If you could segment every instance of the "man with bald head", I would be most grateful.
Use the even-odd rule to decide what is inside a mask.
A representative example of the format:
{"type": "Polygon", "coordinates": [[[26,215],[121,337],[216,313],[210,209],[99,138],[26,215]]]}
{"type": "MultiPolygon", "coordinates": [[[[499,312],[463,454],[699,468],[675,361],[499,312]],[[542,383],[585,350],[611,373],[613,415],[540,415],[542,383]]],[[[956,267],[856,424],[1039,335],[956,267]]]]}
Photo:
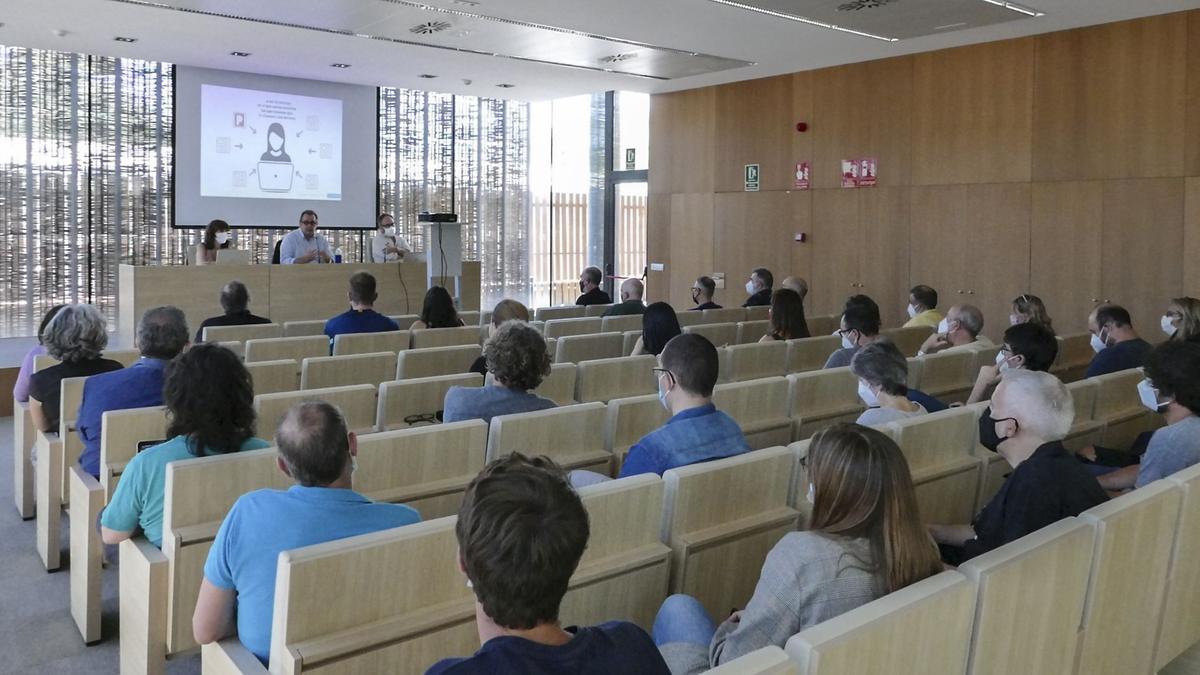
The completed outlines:
{"type": "Polygon", "coordinates": [[[809,287],[807,281],[800,277],[788,276],[782,281],[781,287],[796,292],[800,297],[802,304],[804,301],[809,291],[809,287]]]}
{"type": "Polygon", "coordinates": [[[336,407],[324,401],[312,400],[294,405],[281,420],[275,434],[278,469],[297,483],[286,491],[266,489],[250,492],[239,498],[224,519],[210,550],[193,620],[194,638],[202,645],[236,634],[244,645],[266,665],[269,656],[277,560],[280,552],[419,522],[419,512],[405,505],[372,502],[351,488],[357,450],[356,434],[348,431],[344,417],[336,407]]]}
{"type": "Polygon", "coordinates": [[[643,301],[644,285],[640,279],[631,278],[625,280],[620,286],[620,296],[621,302],[612,306],[605,312],[604,316],[639,315],[644,313],[645,307],[643,301]]]}
{"type": "Polygon", "coordinates": [[[979,347],[995,346],[987,337],[981,334],[984,323],[982,311],[978,307],[971,305],[957,305],[950,308],[939,324],[935,332],[925,342],[920,349],[919,355],[958,351],[979,347]]]}
{"type": "Polygon", "coordinates": [[[250,297],[247,287],[240,281],[235,280],[227,283],[221,290],[219,300],[225,314],[206,319],[202,322],[195,336],[196,344],[202,342],[204,329],[211,326],[228,326],[272,323],[270,319],[252,314],[248,308],[250,297]]]}

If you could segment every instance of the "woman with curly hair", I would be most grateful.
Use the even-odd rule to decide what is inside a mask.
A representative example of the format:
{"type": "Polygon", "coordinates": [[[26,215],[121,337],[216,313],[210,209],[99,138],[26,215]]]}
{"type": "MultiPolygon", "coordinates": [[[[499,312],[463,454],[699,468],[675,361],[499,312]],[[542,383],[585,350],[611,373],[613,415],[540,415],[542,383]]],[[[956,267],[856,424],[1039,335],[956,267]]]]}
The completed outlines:
{"type": "Polygon", "coordinates": [[[169,440],[138,453],[128,465],[101,519],[102,537],[106,544],[115,544],[132,537],[140,529],[155,546],[161,546],[166,465],[174,461],[265,448],[270,443],[255,437],[256,416],[253,406],[253,385],[251,376],[236,354],[227,348],[212,344],[200,344],[182,353],[166,365],[163,397],[169,419],[167,433],[169,440]]]}
{"type": "Polygon", "coordinates": [[[91,304],[64,305],[43,328],[39,337],[48,355],[61,362],[30,375],[28,395],[31,419],[37,428],[46,432],[59,432],[61,383],[64,379],[89,376],[121,369],[123,364],[102,357],[102,351],[107,347],[108,337],[105,317],[91,304]]]}
{"type": "Polygon", "coordinates": [[[545,340],[536,329],[521,321],[509,321],[500,326],[485,344],[484,351],[488,371],[493,375],[494,383],[484,387],[453,387],[448,390],[444,402],[443,421],[447,423],[480,418],[488,423],[495,416],[554,408],[556,403],[532,393],[551,372],[551,363],[545,340]]]}

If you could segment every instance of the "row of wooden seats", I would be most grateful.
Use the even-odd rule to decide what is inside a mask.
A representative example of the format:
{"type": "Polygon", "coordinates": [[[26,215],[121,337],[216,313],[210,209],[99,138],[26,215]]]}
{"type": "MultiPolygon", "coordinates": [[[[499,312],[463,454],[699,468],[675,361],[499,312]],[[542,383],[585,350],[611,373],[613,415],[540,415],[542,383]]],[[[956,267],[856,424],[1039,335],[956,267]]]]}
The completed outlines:
{"type": "MultiPolygon", "coordinates": [[[[737,307],[691,311],[685,310],[677,312],[682,326],[685,322],[710,323],[718,323],[763,320],[768,318],[768,306],[745,308],[737,307]]],[[[547,322],[560,319],[599,318],[613,305],[591,305],[587,306],[568,305],[564,306],[542,307],[534,309],[534,319],[547,322]]]]}
{"type": "MultiPolygon", "coordinates": [[[[297,337],[323,335],[327,319],[287,321],[281,324],[273,323],[237,326],[210,326],[205,328],[201,335],[202,340],[206,342],[239,341],[264,338],[297,337]]],[[[474,310],[457,312],[464,326],[479,326],[484,314],[474,310]]],[[[408,330],[421,317],[416,314],[388,316],[399,325],[400,330],[408,330]]]]}
{"type": "MultiPolygon", "coordinates": [[[[1038,673],[1117,674],[1154,672],[1200,638],[1200,573],[1192,563],[1200,545],[1200,466],[1058,523],[980,557],[797,634],[785,646],[792,665],[780,672],[832,675],[857,673],[944,674],[1038,673]]],[[[798,448],[772,448],[737,457],[668,471],[663,478],[640,476],[580,490],[593,522],[593,542],[572,582],[561,613],[565,622],[587,624],[615,618],[630,619],[648,628],[655,609],[669,591],[694,594],[714,617],[747,603],[768,550],[784,535],[804,522],[797,501],[804,499],[801,453],[798,448]]],[[[270,672],[314,671],[328,665],[392,672],[417,672],[439,658],[474,651],[473,600],[455,565],[454,517],[288,552],[281,556],[270,672]],[[315,592],[332,577],[356,580],[333,595],[315,592]],[[394,573],[396,569],[421,570],[420,575],[394,573]]],[[[204,668],[211,673],[266,673],[234,638],[203,648],[204,668]]]]}

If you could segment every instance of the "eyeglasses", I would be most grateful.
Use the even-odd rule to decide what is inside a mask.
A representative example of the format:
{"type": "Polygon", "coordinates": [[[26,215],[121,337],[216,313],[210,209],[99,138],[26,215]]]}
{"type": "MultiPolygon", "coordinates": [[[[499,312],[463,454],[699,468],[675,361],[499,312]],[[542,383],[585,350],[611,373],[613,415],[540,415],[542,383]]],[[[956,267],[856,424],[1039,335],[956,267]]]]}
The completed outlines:
{"type": "Polygon", "coordinates": [[[301,220],[300,223],[304,225],[316,225],[318,221],[314,220],[301,220]]]}
{"type": "Polygon", "coordinates": [[[669,376],[673,379],[675,379],[674,374],[670,371],[664,368],[655,367],[651,369],[653,373],[660,374],[665,374],[669,376]]]}

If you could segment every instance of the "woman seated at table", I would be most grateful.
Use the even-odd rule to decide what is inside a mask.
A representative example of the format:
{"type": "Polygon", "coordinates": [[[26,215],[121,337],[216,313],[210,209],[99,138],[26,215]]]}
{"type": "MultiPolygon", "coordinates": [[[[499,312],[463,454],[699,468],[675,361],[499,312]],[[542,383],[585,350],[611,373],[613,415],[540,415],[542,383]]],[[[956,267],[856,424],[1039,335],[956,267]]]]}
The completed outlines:
{"type": "Polygon", "coordinates": [[[202,265],[216,263],[218,250],[231,250],[235,248],[232,244],[231,226],[225,220],[215,219],[210,222],[205,229],[202,242],[196,249],[196,265],[202,265]]]}

